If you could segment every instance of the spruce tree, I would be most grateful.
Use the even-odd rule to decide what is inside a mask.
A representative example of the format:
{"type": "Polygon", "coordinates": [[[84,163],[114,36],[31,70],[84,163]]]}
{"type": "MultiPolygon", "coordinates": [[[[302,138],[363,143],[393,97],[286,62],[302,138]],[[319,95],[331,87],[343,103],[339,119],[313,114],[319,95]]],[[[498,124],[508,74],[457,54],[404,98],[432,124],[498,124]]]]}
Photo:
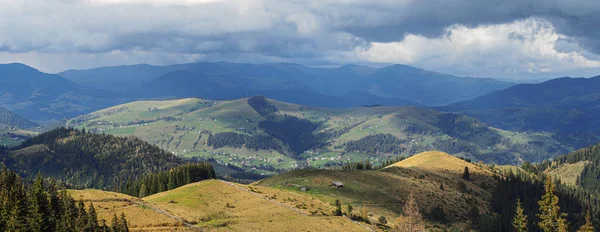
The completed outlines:
{"type": "Polygon", "coordinates": [[[30,213],[28,219],[28,224],[30,231],[35,232],[39,232],[48,231],[49,220],[50,216],[49,214],[48,199],[47,194],[44,190],[44,181],[39,172],[36,178],[32,187],[31,193],[29,197],[30,213]]]}
{"type": "Polygon", "coordinates": [[[342,216],[342,212],[341,208],[342,204],[339,199],[336,199],[335,202],[336,209],[334,213],[335,216],[342,216]]]}
{"type": "Polygon", "coordinates": [[[75,230],[78,231],[86,231],[87,228],[88,230],[88,215],[85,209],[85,206],[82,200],[79,200],[77,206],[77,217],[75,223],[75,230]]]}
{"type": "Polygon", "coordinates": [[[113,217],[111,221],[111,231],[116,232],[121,232],[120,223],[119,219],[118,219],[116,214],[117,213],[113,214],[113,217]]]}
{"type": "Polygon", "coordinates": [[[119,221],[120,231],[123,232],[129,232],[128,228],[128,224],[125,217],[124,213],[121,213],[121,215],[119,221]]]}
{"type": "Polygon", "coordinates": [[[538,203],[540,207],[540,212],[538,215],[540,221],[537,225],[545,232],[567,231],[567,223],[565,219],[566,215],[560,213],[560,208],[558,205],[559,198],[555,195],[555,186],[551,178],[548,177],[545,184],[545,193],[542,198],[538,203]]]}
{"type": "Polygon", "coordinates": [[[586,223],[579,228],[578,232],[593,232],[595,231],[592,223],[590,212],[590,210],[588,209],[585,217],[586,223]]]}
{"type": "Polygon", "coordinates": [[[464,180],[470,180],[470,175],[468,167],[465,167],[464,170],[462,177],[464,180]]]}
{"type": "Polygon", "coordinates": [[[95,229],[99,228],[97,213],[96,212],[93,204],[90,204],[88,212],[88,220],[87,225],[88,223],[88,228],[95,230],[95,229]]]}
{"type": "Polygon", "coordinates": [[[420,210],[414,197],[412,192],[411,192],[408,199],[405,204],[403,208],[403,213],[397,220],[396,227],[394,231],[403,232],[418,232],[425,231],[423,220],[420,210]]]}
{"type": "Polygon", "coordinates": [[[527,232],[528,230],[528,221],[523,209],[521,205],[521,203],[520,199],[518,199],[517,204],[515,215],[513,222],[513,226],[514,226],[516,232],[527,232]]]}

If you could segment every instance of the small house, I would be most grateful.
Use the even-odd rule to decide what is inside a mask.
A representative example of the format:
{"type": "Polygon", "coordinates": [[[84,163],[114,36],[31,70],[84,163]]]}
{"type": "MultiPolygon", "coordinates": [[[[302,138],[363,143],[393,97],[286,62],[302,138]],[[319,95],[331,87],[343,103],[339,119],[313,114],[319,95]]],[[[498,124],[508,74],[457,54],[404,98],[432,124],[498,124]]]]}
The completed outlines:
{"type": "Polygon", "coordinates": [[[335,188],[343,188],[344,186],[345,185],[341,182],[337,181],[333,181],[330,186],[330,187],[335,188]]]}

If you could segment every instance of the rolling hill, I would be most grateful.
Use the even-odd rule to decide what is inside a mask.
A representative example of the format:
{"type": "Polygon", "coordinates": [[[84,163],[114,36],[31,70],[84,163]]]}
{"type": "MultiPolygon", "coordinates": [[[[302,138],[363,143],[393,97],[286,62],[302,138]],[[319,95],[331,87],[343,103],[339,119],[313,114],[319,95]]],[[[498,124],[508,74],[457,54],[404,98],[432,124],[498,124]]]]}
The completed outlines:
{"type": "Polygon", "coordinates": [[[442,207],[445,212],[448,222],[461,222],[468,221],[468,211],[473,206],[480,206],[479,211],[484,212],[488,211],[486,204],[490,200],[494,185],[494,170],[485,165],[481,166],[475,165],[442,152],[432,151],[418,154],[380,170],[322,170],[294,171],[271,177],[258,181],[256,185],[282,189],[307,195],[328,202],[333,202],[338,199],[357,208],[366,207],[376,215],[382,215],[388,218],[394,218],[401,212],[409,194],[412,192],[425,215],[434,207],[442,207]],[[465,167],[468,167],[472,175],[471,181],[464,180],[461,176],[465,167]],[[344,184],[344,188],[332,188],[328,186],[334,181],[338,181],[344,184]],[[300,191],[302,187],[309,188],[307,192],[300,191]]]}
{"type": "Polygon", "coordinates": [[[471,100],[456,103],[438,109],[446,111],[461,112],[472,116],[492,126],[508,130],[528,132],[535,131],[546,131],[554,133],[554,138],[566,144],[579,148],[591,145],[600,140],[600,119],[600,76],[589,78],[560,78],[537,84],[521,84],[496,92],[487,94],[471,100]]]}
{"type": "Polygon", "coordinates": [[[122,102],[122,97],[115,93],[108,91],[95,89],[78,85],[58,75],[42,73],[35,69],[25,65],[16,63],[14,64],[0,64],[0,106],[5,108],[31,120],[47,121],[56,119],[59,120],[66,117],[73,117],[122,102]]]}
{"type": "Polygon", "coordinates": [[[515,84],[492,79],[461,77],[428,71],[404,65],[397,65],[381,68],[374,68],[350,65],[333,68],[315,68],[286,63],[256,64],[230,63],[222,62],[210,63],[206,62],[163,66],[140,65],[108,67],[88,70],[69,70],[58,74],[74,82],[85,86],[103,89],[122,93],[134,98],[157,98],[166,96],[193,97],[230,100],[255,95],[263,95],[274,99],[313,106],[330,107],[341,107],[382,104],[389,105],[444,105],[474,98],[481,95],[506,88],[515,84]],[[293,95],[288,94],[282,99],[279,95],[291,90],[302,94],[293,95]],[[316,99],[310,101],[306,98],[311,96],[316,99]],[[354,100],[346,97],[356,95],[354,100]],[[355,99],[359,96],[367,96],[363,98],[355,99]],[[183,89],[184,93],[176,92],[183,89]]]}
{"type": "Polygon", "coordinates": [[[8,148],[0,148],[0,162],[4,163],[7,167],[15,171],[25,178],[32,178],[38,173],[48,177],[55,178],[67,185],[76,188],[116,189],[127,183],[129,179],[134,180],[144,175],[161,171],[165,171],[184,163],[183,159],[134,137],[118,137],[110,135],[93,134],[71,129],[59,128],[36,136],[23,142],[19,146],[8,148]]]}
{"type": "Polygon", "coordinates": [[[335,217],[331,215],[334,207],[327,203],[291,192],[263,187],[252,187],[216,180],[209,180],[187,185],[182,187],[143,198],[136,198],[117,193],[94,190],[73,190],[69,192],[76,199],[81,199],[88,204],[94,204],[97,209],[99,218],[109,221],[114,213],[120,214],[124,213],[127,219],[131,230],[136,231],[195,231],[199,229],[203,231],[317,231],[325,230],[330,231],[370,231],[369,226],[341,217],[335,217]],[[314,210],[319,214],[312,214],[310,210],[314,210]]]}
{"type": "Polygon", "coordinates": [[[426,150],[441,150],[457,156],[499,164],[519,163],[525,161],[538,161],[568,152],[572,149],[552,140],[550,133],[518,133],[493,128],[461,114],[445,113],[418,107],[393,107],[321,108],[298,105],[257,97],[252,98],[229,101],[219,101],[190,98],[168,101],[139,101],[116,106],[78,117],[69,121],[69,126],[85,128],[90,132],[127,136],[134,135],[150,143],[179,155],[209,160],[224,165],[232,164],[257,173],[272,174],[291,169],[308,166],[317,167],[340,166],[348,162],[367,160],[377,164],[398,156],[409,156],[426,150]]]}
{"type": "Polygon", "coordinates": [[[27,119],[2,107],[0,107],[0,125],[17,128],[25,129],[32,128],[38,126],[38,124],[27,119]]]}

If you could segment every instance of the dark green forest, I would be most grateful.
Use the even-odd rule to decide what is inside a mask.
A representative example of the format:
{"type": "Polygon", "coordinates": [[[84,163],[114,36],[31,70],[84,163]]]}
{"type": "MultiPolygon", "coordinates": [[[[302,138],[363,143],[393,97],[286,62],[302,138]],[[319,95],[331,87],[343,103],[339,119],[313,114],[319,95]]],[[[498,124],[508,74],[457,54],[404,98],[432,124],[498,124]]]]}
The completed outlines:
{"type": "Polygon", "coordinates": [[[25,177],[32,177],[38,172],[45,176],[52,177],[72,188],[93,188],[111,190],[118,188],[128,180],[135,180],[145,175],[166,171],[185,163],[187,161],[133,136],[127,137],[119,137],[110,135],[87,133],[83,130],[78,130],[70,128],[59,128],[39,135],[24,142],[18,147],[7,149],[0,149],[0,161],[5,163],[9,167],[25,177]]]}
{"type": "Polygon", "coordinates": [[[360,139],[348,142],[345,145],[346,151],[353,152],[363,152],[371,154],[386,153],[395,154],[399,154],[403,152],[403,148],[399,146],[405,142],[401,140],[395,136],[390,134],[377,134],[375,135],[370,135],[360,139]]]}
{"type": "Polygon", "coordinates": [[[546,160],[537,165],[533,165],[528,163],[524,165],[531,171],[538,172],[548,169],[553,165],[570,164],[576,163],[582,161],[589,161],[584,167],[584,168],[577,180],[577,185],[591,192],[595,192],[596,194],[600,194],[600,143],[587,148],[583,148],[566,155],[555,157],[553,161],[546,160]]]}
{"type": "Polygon", "coordinates": [[[184,185],[208,179],[213,179],[217,177],[212,166],[208,163],[189,163],[173,168],[167,171],[163,171],[156,173],[148,174],[136,180],[130,180],[121,185],[121,189],[117,189],[115,190],[132,196],[137,196],[141,198],[147,196],[165,191],[171,190],[184,185]]]}
{"type": "Polygon", "coordinates": [[[219,133],[212,135],[210,133],[207,141],[207,145],[212,147],[216,149],[217,148],[227,147],[240,148],[244,146],[249,149],[256,150],[274,150],[281,151],[282,149],[280,145],[271,137],[263,135],[257,135],[253,136],[241,134],[233,132],[225,132],[219,133]]]}
{"type": "MultiPolygon", "coordinates": [[[[542,172],[538,175],[532,175],[532,173],[509,173],[497,180],[497,184],[494,190],[490,204],[490,208],[494,214],[488,215],[482,215],[479,221],[482,231],[513,231],[513,221],[518,198],[519,199],[529,222],[528,227],[531,232],[543,231],[538,226],[539,218],[537,216],[540,212],[538,203],[544,194],[544,182],[548,179],[542,172]]],[[[585,218],[586,210],[590,210],[596,230],[600,230],[600,199],[597,194],[593,194],[581,188],[575,188],[567,186],[556,181],[554,185],[556,186],[556,194],[559,200],[558,204],[561,213],[567,214],[566,219],[569,223],[570,231],[577,231],[578,228],[585,223],[585,218]]]]}
{"type": "Polygon", "coordinates": [[[318,123],[285,114],[279,114],[276,106],[269,102],[265,97],[257,96],[249,99],[248,104],[266,120],[259,122],[259,127],[273,137],[281,141],[289,147],[293,155],[297,155],[309,149],[323,145],[321,136],[313,133],[320,125],[320,123],[318,123]]]}
{"type": "Polygon", "coordinates": [[[110,225],[104,220],[99,221],[93,204],[86,208],[83,201],[75,201],[64,189],[59,191],[55,181],[46,182],[41,175],[37,175],[32,184],[26,185],[27,181],[23,180],[18,174],[8,169],[3,163],[0,172],[0,231],[21,231],[26,232],[33,231],[63,231],[68,232],[72,231],[83,232],[103,231],[120,232],[124,232],[128,231],[127,222],[123,214],[119,219],[115,216],[110,225]]]}

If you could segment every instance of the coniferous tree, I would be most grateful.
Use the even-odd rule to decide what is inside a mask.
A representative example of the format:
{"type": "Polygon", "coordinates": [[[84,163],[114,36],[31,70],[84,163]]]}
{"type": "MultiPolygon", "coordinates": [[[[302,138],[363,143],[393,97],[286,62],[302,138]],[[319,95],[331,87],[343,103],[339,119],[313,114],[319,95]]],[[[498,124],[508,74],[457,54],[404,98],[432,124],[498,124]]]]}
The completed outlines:
{"type": "Polygon", "coordinates": [[[120,221],[116,214],[117,213],[113,214],[113,217],[111,221],[111,231],[114,232],[122,232],[121,229],[120,225],[120,221]]]}
{"type": "Polygon", "coordinates": [[[28,224],[30,231],[35,232],[40,232],[47,231],[48,229],[50,214],[49,216],[48,198],[47,194],[44,190],[44,181],[39,172],[32,187],[31,193],[29,197],[30,212],[30,216],[28,218],[28,224]]]}
{"type": "Polygon", "coordinates": [[[540,207],[540,212],[538,215],[540,221],[538,225],[544,232],[548,232],[565,231],[567,227],[565,218],[566,214],[560,213],[560,208],[558,205],[559,198],[555,194],[555,186],[551,178],[547,178],[545,185],[545,193],[542,198],[538,203],[540,207]]]}
{"type": "Polygon", "coordinates": [[[342,216],[342,212],[341,208],[342,204],[339,199],[336,199],[335,203],[336,209],[334,213],[335,216],[342,216]]]}
{"type": "Polygon", "coordinates": [[[465,167],[464,170],[462,177],[464,180],[470,180],[470,175],[468,167],[465,167]]]}
{"type": "Polygon", "coordinates": [[[515,215],[513,222],[513,226],[514,226],[516,232],[527,232],[528,230],[528,221],[526,216],[524,213],[524,209],[522,208],[520,199],[518,199],[517,204],[515,215]]]}
{"type": "Polygon", "coordinates": [[[129,232],[128,228],[128,224],[125,217],[124,213],[121,213],[121,215],[119,219],[119,223],[120,229],[121,232],[129,232]]]}
{"type": "Polygon", "coordinates": [[[591,217],[590,212],[590,210],[588,209],[586,214],[585,221],[586,221],[584,225],[583,225],[579,228],[578,232],[593,232],[595,231],[593,226],[591,217]]]}
{"type": "Polygon", "coordinates": [[[88,224],[89,220],[88,215],[85,209],[85,206],[82,200],[79,200],[77,204],[77,217],[75,223],[75,230],[80,231],[87,231],[88,229],[88,224]]]}
{"type": "Polygon", "coordinates": [[[412,192],[411,192],[408,199],[403,208],[403,212],[401,216],[397,219],[397,223],[396,227],[394,231],[401,232],[420,232],[425,230],[423,223],[423,219],[416,201],[414,197],[412,192]]]}
{"type": "Polygon", "coordinates": [[[88,220],[87,225],[88,223],[88,228],[92,229],[95,228],[100,228],[100,224],[98,223],[98,219],[97,214],[94,207],[93,203],[91,204],[90,204],[88,212],[88,220]]]}
{"type": "MultiPolygon", "coordinates": [[[[90,232],[101,231],[106,228],[98,224],[97,216],[94,208],[92,204],[87,212],[82,200],[77,204],[65,190],[57,191],[55,182],[50,182],[46,189],[42,176],[38,175],[33,183],[26,188],[20,177],[15,173],[4,168],[0,172],[0,231],[6,231],[29,232],[33,231],[90,232]]],[[[122,231],[127,231],[124,227],[128,225],[123,214],[119,221],[122,231]]]]}

